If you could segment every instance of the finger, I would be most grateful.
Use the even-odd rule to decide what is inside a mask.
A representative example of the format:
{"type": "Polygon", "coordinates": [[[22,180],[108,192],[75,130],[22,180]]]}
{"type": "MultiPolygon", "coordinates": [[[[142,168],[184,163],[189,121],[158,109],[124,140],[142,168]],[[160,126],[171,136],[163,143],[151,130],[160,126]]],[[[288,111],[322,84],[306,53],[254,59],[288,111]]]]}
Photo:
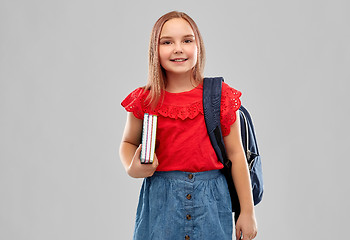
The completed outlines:
{"type": "Polygon", "coordinates": [[[137,148],[135,152],[134,158],[140,160],[141,150],[142,148],[142,144],[140,144],[137,148]]]}
{"type": "Polygon", "coordinates": [[[242,240],[250,240],[251,238],[246,234],[247,235],[243,235],[242,240]]]}
{"type": "Polygon", "coordinates": [[[153,175],[157,168],[159,164],[158,159],[155,154],[154,157],[152,164],[149,165],[150,167],[149,171],[150,170],[151,171],[149,175],[149,177],[153,176],[153,175]]]}
{"type": "Polygon", "coordinates": [[[236,228],[236,240],[242,239],[241,238],[241,232],[239,228],[236,228]]]}
{"type": "Polygon", "coordinates": [[[254,235],[252,233],[251,235],[245,234],[247,235],[243,235],[242,240],[249,240],[254,239],[254,235]]]}
{"type": "Polygon", "coordinates": [[[155,153],[154,156],[153,164],[156,168],[159,164],[158,159],[155,153]]]}
{"type": "Polygon", "coordinates": [[[139,144],[139,145],[136,150],[136,153],[140,153],[142,148],[142,144],[139,144]]]}

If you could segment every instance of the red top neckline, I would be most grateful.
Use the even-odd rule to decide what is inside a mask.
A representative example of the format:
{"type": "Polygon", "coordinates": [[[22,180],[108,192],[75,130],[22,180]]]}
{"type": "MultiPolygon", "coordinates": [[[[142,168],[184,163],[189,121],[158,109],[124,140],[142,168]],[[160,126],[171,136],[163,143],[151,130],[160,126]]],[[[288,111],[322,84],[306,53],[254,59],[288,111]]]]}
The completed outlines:
{"type": "Polygon", "coordinates": [[[177,93],[170,92],[166,90],[163,91],[167,94],[173,95],[186,94],[190,94],[197,89],[203,89],[203,85],[202,82],[200,83],[195,87],[190,90],[181,92],[175,92],[177,93]]]}

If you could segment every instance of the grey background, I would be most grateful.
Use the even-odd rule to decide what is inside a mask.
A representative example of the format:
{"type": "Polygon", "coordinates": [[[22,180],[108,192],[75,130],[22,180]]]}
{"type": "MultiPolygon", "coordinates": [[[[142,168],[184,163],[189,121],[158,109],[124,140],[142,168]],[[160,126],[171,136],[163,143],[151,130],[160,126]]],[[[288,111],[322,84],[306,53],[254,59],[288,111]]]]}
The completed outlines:
{"type": "Polygon", "coordinates": [[[242,102],[252,113],[262,156],[265,185],[265,195],[262,203],[255,208],[259,230],[257,239],[271,240],[318,239],[347,239],[348,197],[349,193],[348,180],[349,107],[346,95],[350,78],[350,27],[349,2],[345,0],[243,1],[139,1],[84,1],[80,0],[40,1],[0,0],[0,7],[0,208],[0,239],[13,240],[62,240],[131,239],[138,196],[141,180],[128,177],[119,160],[118,149],[127,113],[119,104],[130,91],[146,83],[148,40],[154,22],[163,14],[172,10],[185,11],[196,21],[203,36],[207,52],[206,76],[223,76],[230,85],[243,93],[242,102]]]}

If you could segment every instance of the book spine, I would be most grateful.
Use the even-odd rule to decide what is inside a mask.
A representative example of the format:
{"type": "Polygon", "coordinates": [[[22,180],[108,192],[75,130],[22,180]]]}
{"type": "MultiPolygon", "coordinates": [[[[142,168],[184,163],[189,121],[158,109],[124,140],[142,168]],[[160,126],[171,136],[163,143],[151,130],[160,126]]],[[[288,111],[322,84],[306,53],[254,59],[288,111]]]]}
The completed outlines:
{"type": "Polygon", "coordinates": [[[150,160],[153,164],[154,159],[155,149],[156,137],[157,121],[157,117],[158,116],[154,115],[152,117],[153,119],[152,130],[152,134],[151,149],[151,153],[150,160]]]}
{"type": "Polygon", "coordinates": [[[144,115],[143,123],[142,140],[142,145],[140,159],[141,159],[141,163],[145,163],[146,159],[146,150],[147,134],[148,120],[148,116],[149,116],[146,112],[144,115]]]}
{"type": "Polygon", "coordinates": [[[146,154],[146,161],[144,162],[149,163],[150,163],[150,157],[152,149],[151,148],[152,129],[152,124],[153,120],[152,115],[149,115],[148,119],[147,136],[146,154]]]}

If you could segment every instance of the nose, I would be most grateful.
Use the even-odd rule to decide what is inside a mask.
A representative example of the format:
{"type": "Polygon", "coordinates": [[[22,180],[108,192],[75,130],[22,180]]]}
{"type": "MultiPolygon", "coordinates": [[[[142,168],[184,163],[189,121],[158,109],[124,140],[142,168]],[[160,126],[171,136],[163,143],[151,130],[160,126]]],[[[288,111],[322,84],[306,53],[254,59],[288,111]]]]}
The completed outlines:
{"type": "Polygon", "coordinates": [[[181,43],[177,43],[175,44],[174,45],[174,53],[182,53],[183,52],[182,48],[181,43]]]}

